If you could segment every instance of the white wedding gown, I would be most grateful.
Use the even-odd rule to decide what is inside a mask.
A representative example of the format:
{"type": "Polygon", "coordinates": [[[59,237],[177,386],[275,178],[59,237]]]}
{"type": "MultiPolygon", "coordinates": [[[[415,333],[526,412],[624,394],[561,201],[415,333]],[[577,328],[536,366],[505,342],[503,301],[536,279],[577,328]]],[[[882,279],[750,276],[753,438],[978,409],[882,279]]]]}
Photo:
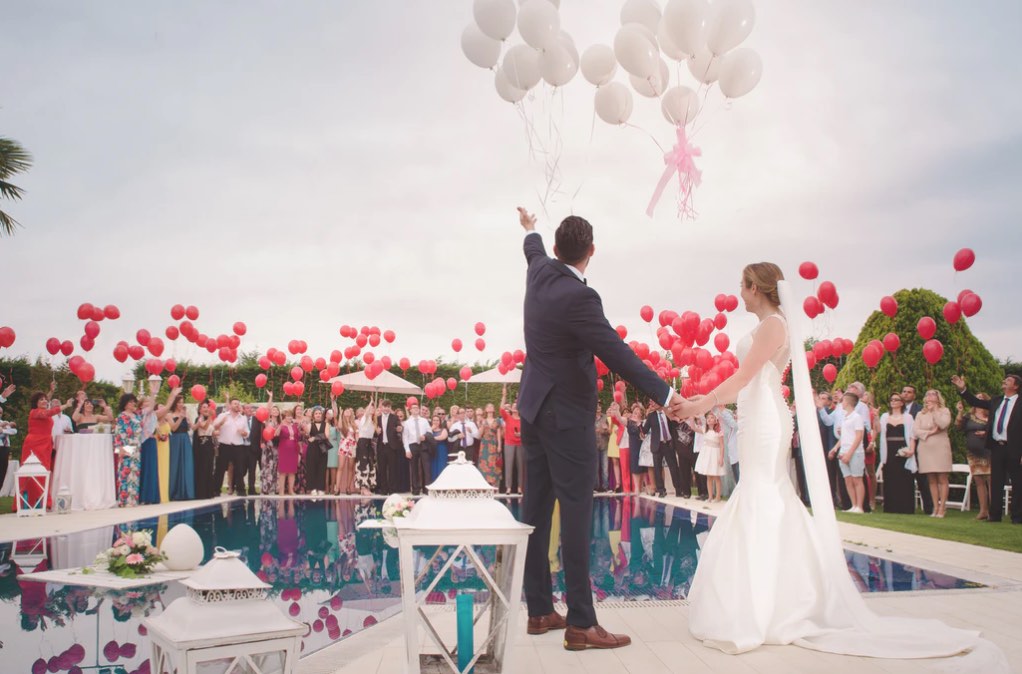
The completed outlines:
{"type": "MultiPolygon", "coordinates": [[[[790,350],[785,344],[738,395],[738,447],[741,478],[721,514],[717,518],[704,545],[688,597],[690,632],[707,645],[735,655],[768,644],[793,644],[817,650],[843,654],[889,658],[922,658],[951,656],[975,649],[982,641],[984,671],[1010,671],[1003,653],[973,632],[950,628],[939,621],[880,617],[870,612],[851,580],[836,524],[805,360],[797,357],[792,365],[801,428],[810,430],[801,437],[814,512],[811,516],[797,496],[787,470],[794,422],[780,391],[782,373],[790,358],[790,350]]],[[[744,359],[752,343],[755,330],[737,346],[738,359],[744,359]]],[[[799,337],[791,334],[787,343],[801,344],[799,337]]],[[[781,293],[786,306],[794,306],[783,296],[790,292],[786,287],[781,293]]],[[[961,665],[964,658],[950,658],[961,665]]]]}

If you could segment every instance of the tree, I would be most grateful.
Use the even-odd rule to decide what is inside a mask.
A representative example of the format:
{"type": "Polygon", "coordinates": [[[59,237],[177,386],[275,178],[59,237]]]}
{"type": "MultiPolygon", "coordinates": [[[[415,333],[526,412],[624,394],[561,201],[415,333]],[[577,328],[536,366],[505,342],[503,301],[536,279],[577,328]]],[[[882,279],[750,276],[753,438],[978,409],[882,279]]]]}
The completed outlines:
{"type": "MultiPolygon", "coordinates": [[[[0,197],[11,200],[20,200],[24,191],[8,180],[16,174],[27,171],[32,165],[32,157],[18,142],[8,138],[0,137],[0,197]]],[[[21,224],[4,211],[0,209],[0,235],[13,235],[15,228],[21,224]]]]}

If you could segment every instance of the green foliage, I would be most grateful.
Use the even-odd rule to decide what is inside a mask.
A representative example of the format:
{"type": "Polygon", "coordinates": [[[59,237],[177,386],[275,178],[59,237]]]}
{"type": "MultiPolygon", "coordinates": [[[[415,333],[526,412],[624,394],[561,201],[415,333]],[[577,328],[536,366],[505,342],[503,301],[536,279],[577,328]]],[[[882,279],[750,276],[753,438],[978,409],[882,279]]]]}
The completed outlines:
{"type": "MultiPolygon", "coordinates": [[[[18,173],[27,171],[32,166],[32,157],[17,141],[4,137],[0,137],[0,198],[11,200],[20,200],[23,194],[23,190],[10,182],[9,179],[18,173]]],[[[0,235],[13,235],[15,229],[19,224],[16,220],[5,212],[0,209],[0,235]]]]}

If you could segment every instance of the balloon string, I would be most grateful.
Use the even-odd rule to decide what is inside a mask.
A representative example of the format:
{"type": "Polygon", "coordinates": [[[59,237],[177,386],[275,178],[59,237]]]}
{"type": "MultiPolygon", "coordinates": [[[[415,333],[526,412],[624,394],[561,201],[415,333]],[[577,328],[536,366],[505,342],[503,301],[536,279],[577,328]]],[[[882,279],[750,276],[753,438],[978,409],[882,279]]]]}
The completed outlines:
{"type": "Polygon", "coordinates": [[[654,144],[660,149],[661,153],[666,154],[666,151],[656,138],[648,131],[641,127],[633,124],[629,122],[624,122],[620,125],[638,130],[647,135],[654,144]]]}
{"type": "Polygon", "coordinates": [[[586,147],[584,168],[583,169],[583,176],[571,199],[571,211],[573,214],[573,204],[578,195],[587,181],[589,173],[591,157],[591,150],[595,133],[595,129],[596,111],[594,106],[591,119],[590,137],[586,147]]]}

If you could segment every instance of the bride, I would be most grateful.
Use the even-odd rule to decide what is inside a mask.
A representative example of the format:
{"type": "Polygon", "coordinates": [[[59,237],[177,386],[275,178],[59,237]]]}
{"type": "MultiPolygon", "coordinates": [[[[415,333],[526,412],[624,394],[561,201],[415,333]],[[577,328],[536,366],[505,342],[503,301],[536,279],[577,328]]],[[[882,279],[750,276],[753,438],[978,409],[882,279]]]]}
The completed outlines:
{"type": "MultiPolygon", "coordinates": [[[[792,418],[781,394],[781,378],[794,344],[800,357],[802,338],[788,325],[781,307],[795,306],[780,269],[770,262],[747,265],[742,274],[741,295],[746,308],[760,319],[757,327],[737,345],[740,370],[707,396],[691,399],[682,415],[702,415],[715,406],[738,402],[738,447],[742,478],[716,521],[703,548],[690,593],[689,626],[692,634],[706,645],[736,655],[766,644],[791,644],[831,653],[889,658],[920,658],[950,656],[969,651],[984,643],[988,651],[997,649],[973,632],[950,628],[938,621],[880,617],[870,611],[852,583],[838,533],[805,358],[793,359],[793,380],[800,428],[810,430],[801,439],[813,514],[806,510],[792,486],[787,466],[793,430],[792,418]]],[[[988,668],[1008,670],[1003,654],[997,650],[988,668]]]]}

